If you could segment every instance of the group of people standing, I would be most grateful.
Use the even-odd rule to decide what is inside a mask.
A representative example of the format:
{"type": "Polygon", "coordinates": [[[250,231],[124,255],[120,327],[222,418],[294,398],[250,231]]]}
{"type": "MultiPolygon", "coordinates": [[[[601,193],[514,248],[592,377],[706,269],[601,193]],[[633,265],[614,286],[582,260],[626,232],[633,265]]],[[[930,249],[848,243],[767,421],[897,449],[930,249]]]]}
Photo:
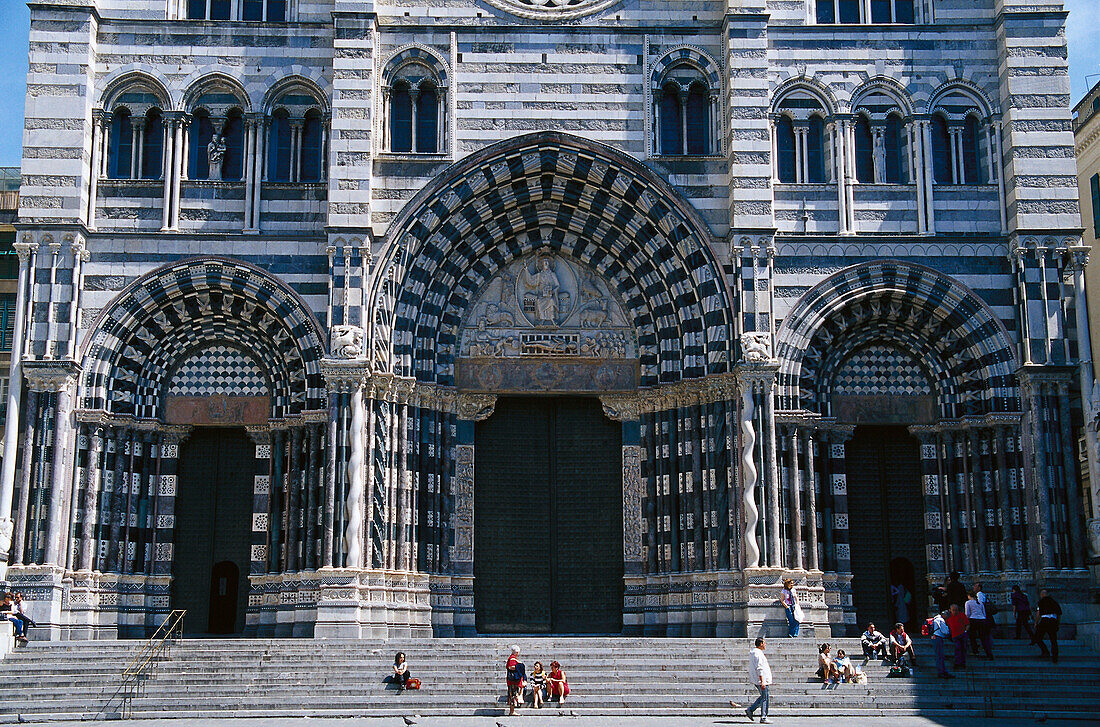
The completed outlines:
{"type": "MultiPolygon", "coordinates": [[[[940,612],[930,620],[929,629],[935,651],[938,676],[945,679],[953,677],[946,667],[946,660],[949,650],[953,653],[953,661],[955,669],[966,669],[967,645],[974,656],[979,656],[979,643],[988,660],[994,660],[992,636],[997,607],[986,595],[979,581],[969,590],[961,583],[959,572],[952,572],[943,586],[936,589],[934,597],[940,612]]],[[[1027,597],[1018,586],[1013,586],[1011,598],[1016,622],[1016,637],[1020,638],[1022,630],[1031,636],[1031,644],[1039,646],[1042,657],[1052,656],[1054,664],[1058,659],[1057,630],[1062,608],[1045,589],[1040,591],[1040,599],[1036,610],[1034,630],[1031,624],[1031,606],[1027,597]],[[1051,643],[1050,651],[1042,641],[1047,637],[1051,643]]]]}
{"type": "Polygon", "coordinates": [[[551,701],[556,698],[560,707],[564,704],[569,692],[568,682],[559,662],[555,660],[550,662],[550,668],[547,672],[540,661],[536,661],[528,677],[525,665],[519,661],[520,650],[518,646],[512,646],[506,666],[506,679],[508,694],[509,715],[514,715],[515,709],[525,704],[525,691],[529,686],[531,694],[531,702],[535,708],[540,708],[543,703],[551,701]]]}

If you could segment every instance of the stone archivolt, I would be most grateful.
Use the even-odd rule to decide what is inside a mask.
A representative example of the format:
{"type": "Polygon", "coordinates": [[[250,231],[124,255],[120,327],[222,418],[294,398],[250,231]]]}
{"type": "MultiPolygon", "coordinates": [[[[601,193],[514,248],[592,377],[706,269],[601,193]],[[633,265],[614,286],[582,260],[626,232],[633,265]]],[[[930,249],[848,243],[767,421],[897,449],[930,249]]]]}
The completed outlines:
{"type": "Polygon", "coordinates": [[[533,19],[570,19],[601,11],[614,5],[620,0],[486,0],[493,6],[521,17],[533,19]]]}

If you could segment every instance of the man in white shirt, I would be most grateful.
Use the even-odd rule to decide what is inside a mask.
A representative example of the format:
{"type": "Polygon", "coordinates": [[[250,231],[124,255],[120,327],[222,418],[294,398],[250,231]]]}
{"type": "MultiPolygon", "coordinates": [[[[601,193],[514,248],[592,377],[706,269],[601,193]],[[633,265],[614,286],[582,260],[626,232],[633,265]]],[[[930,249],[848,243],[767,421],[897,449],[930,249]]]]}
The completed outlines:
{"type": "Polygon", "coordinates": [[[952,675],[947,671],[945,663],[945,642],[950,642],[951,638],[950,628],[947,623],[946,616],[946,611],[935,616],[932,622],[932,631],[931,636],[934,647],[936,660],[937,670],[939,678],[952,678],[952,675]]]}
{"type": "Polygon", "coordinates": [[[751,683],[759,690],[759,697],[751,706],[746,709],[746,714],[750,720],[754,720],[754,712],[759,708],[761,715],[760,723],[768,723],[767,715],[768,711],[769,686],[772,682],[772,673],[765,652],[765,639],[759,636],[755,641],[755,648],[751,650],[749,664],[749,675],[751,683]]]}
{"type": "Polygon", "coordinates": [[[887,653],[887,639],[882,633],[877,631],[874,624],[870,623],[861,637],[861,644],[865,659],[873,659],[880,654],[882,659],[886,659],[887,653]]]}

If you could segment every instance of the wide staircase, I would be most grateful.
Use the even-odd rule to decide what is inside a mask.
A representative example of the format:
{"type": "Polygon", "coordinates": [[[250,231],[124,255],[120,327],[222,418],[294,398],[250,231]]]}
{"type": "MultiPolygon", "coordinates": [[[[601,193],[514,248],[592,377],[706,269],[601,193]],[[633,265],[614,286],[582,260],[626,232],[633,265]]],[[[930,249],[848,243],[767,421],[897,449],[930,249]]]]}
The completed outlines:
{"type": "MultiPolygon", "coordinates": [[[[279,716],[506,715],[504,665],[510,643],[520,645],[524,663],[561,661],[572,691],[564,706],[547,705],[542,710],[587,715],[656,715],[729,716],[731,698],[746,705],[752,691],[747,681],[748,640],[627,638],[486,638],[396,642],[289,639],[182,640],[157,665],[132,705],[134,718],[274,717],[279,716]],[[405,650],[413,674],[423,680],[422,691],[400,693],[384,682],[396,650],[405,650]]],[[[1037,658],[1037,649],[1016,641],[995,641],[997,661],[974,660],[951,681],[936,678],[929,639],[917,640],[920,667],[912,678],[887,678],[888,667],[874,660],[864,664],[856,639],[829,640],[855,656],[869,677],[867,684],[824,685],[811,674],[816,667],[816,643],[808,639],[775,639],[768,641],[768,656],[773,669],[772,710],[773,715],[960,716],[1095,719],[1100,711],[1100,656],[1072,642],[1064,643],[1059,665],[1037,658]]],[[[0,661],[0,722],[75,719],[105,718],[119,711],[119,700],[107,704],[142,642],[139,641],[33,643],[0,661]]],[[[528,704],[519,713],[536,713],[528,704]]]]}

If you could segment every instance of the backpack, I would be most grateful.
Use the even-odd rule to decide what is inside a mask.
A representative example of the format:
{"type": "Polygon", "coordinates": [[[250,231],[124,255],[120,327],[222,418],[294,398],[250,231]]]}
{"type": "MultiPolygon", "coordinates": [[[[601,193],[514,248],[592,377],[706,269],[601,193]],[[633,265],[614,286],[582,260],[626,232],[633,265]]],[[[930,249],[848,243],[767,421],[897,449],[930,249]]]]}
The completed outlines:
{"type": "Polygon", "coordinates": [[[888,678],[894,678],[909,677],[911,674],[910,670],[905,664],[890,667],[888,674],[888,678]]]}
{"type": "Polygon", "coordinates": [[[934,617],[925,620],[921,627],[921,634],[928,637],[932,636],[934,632],[934,627],[933,625],[934,617]]]}

